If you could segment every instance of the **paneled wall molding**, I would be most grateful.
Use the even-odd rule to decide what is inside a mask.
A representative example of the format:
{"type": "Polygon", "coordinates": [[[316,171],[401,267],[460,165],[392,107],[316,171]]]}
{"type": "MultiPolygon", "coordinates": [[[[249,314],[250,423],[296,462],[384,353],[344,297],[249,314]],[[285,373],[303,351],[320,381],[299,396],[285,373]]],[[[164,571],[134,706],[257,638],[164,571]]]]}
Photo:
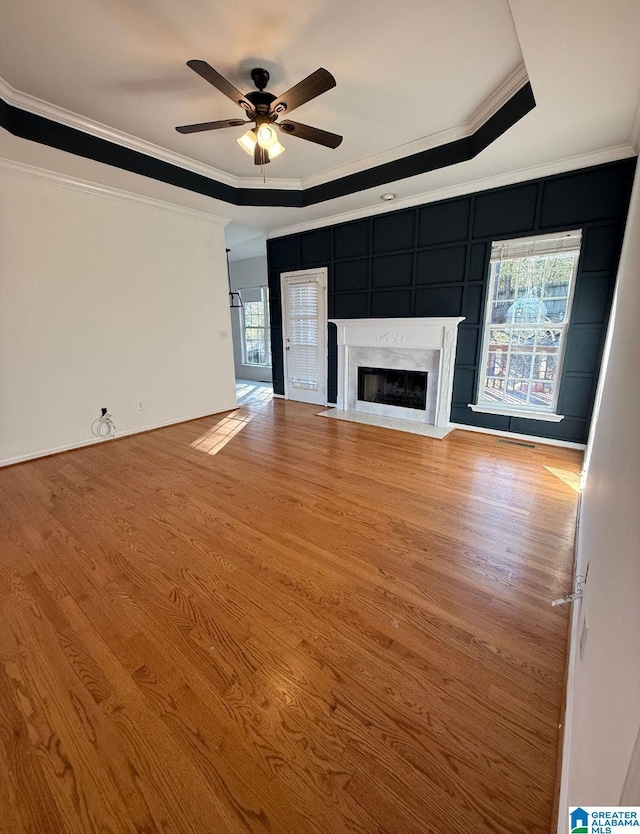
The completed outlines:
{"type": "Polygon", "coordinates": [[[78,190],[100,196],[143,205],[171,212],[200,218],[219,226],[226,226],[230,221],[219,216],[187,207],[115,188],[94,183],[67,175],[8,159],[0,157],[0,172],[45,182],[67,188],[78,190]]]}
{"type": "Polygon", "coordinates": [[[632,144],[624,144],[552,162],[515,170],[497,175],[419,194],[389,202],[341,213],[315,220],[294,224],[267,232],[268,240],[349,222],[353,220],[395,212],[404,208],[410,208],[528,181],[534,179],[556,175],[634,157],[640,152],[640,110],[636,127],[638,132],[635,148],[632,144]]]}
{"type": "MultiPolygon", "coordinates": [[[[584,443],[587,439],[636,161],[635,157],[450,197],[376,214],[267,240],[274,340],[276,344],[281,326],[279,273],[327,265],[329,272],[329,319],[372,320],[465,317],[458,330],[451,412],[451,422],[575,443],[584,443]],[[564,417],[555,423],[532,415],[493,413],[468,407],[477,404],[478,385],[482,375],[482,335],[492,241],[553,234],[581,229],[582,239],[571,318],[566,335],[566,350],[561,371],[557,412],[564,417]]],[[[334,326],[329,326],[329,402],[337,401],[339,374],[339,349],[334,326]]],[[[274,389],[282,391],[282,357],[274,353],[274,389]]],[[[395,333],[404,336],[395,326],[388,326],[374,334],[395,333]]]]}

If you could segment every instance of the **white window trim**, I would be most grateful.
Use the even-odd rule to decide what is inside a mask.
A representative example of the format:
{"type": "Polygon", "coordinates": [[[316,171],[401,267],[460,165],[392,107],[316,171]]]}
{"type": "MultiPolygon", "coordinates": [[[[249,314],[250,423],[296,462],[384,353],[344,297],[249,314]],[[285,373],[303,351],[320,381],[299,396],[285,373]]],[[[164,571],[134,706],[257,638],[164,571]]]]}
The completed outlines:
{"type": "Polygon", "coordinates": [[[559,422],[564,419],[564,415],[560,415],[554,412],[547,411],[541,412],[533,410],[518,409],[516,406],[512,407],[504,408],[474,404],[470,403],[468,407],[475,412],[498,415],[515,416],[527,419],[532,419],[553,422],[559,422]]]}
{"type": "Polygon", "coordinates": [[[245,322],[244,313],[244,307],[241,308],[240,313],[241,348],[242,356],[242,364],[248,367],[263,368],[272,368],[271,353],[271,339],[270,316],[268,292],[268,286],[263,285],[259,286],[239,289],[241,299],[242,297],[242,292],[261,290],[262,300],[265,307],[265,354],[268,362],[262,363],[249,362],[247,359],[245,330],[247,326],[245,322]],[[265,289],[268,293],[265,299],[265,289]]]}
{"type": "MultiPolygon", "coordinates": [[[[534,243],[539,244],[544,241],[557,241],[560,237],[569,239],[580,236],[580,245],[582,245],[582,229],[572,231],[542,235],[534,235],[523,238],[505,240],[493,242],[485,301],[485,315],[483,323],[482,343],[480,367],[483,373],[479,373],[476,391],[476,403],[469,403],[468,407],[474,412],[551,422],[560,422],[565,417],[556,411],[567,342],[566,335],[568,331],[572,311],[579,255],[575,262],[570,281],[569,293],[567,299],[567,314],[565,323],[554,328],[563,330],[562,349],[558,359],[557,383],[555,387],[553,407],[549,409],[540,409],[521,407],[512,404],[503,406],[480,402],[484,381],[484,369],[486,369],[490,327],[492,279],[491,266],[495,261],[504,259],[519,249],[522,253],[521,257],[527,257],[526,248],[534,243]],[[513,250],[508,253],[502,252],[505,248],[513,250]]],[[[542,247],[536,245],[536,254],[544,252],[542,247]]],[[[554,251],[554,247],[550,247],[550,251],[554,251]]]]}

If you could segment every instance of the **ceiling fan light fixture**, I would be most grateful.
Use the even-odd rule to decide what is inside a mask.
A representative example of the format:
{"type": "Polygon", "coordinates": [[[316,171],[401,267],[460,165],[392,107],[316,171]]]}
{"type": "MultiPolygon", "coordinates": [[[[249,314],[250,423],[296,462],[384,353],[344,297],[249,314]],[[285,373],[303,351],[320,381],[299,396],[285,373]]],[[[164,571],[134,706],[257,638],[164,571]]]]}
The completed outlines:
{"type": "Polygon", "coordinates": [[[268,149],[268,153],[271,160],[278,156],[285,151],[285,147],[280,143],[276,139],[276,143],[268,149]]]}
{"type": "Polygon", "coordinates": [[[253,156],[255,147],[257,141],[255,131],[251,128],[237,140],[240,147],[249,155],[253,156]]]}
{"type": "Polygon", "coordinates": [[[261,124],[257,129],[257,139],[258,143],[263,149],[268,150],[275,146],[278,141],[277,134],[274,127],[268,124],[261,124]]]}
{"type": "MultiPolygon", "coordinates": [[[[249,155],[253,157],[256,145],[259,141],[256,134],[256,129],[250,129],[237,140],[240,147],[249,155]]],[[[269,157],[269,161],[280,155],[285,149],[278,139],[276,134],[275,141],[267,150],[269,157]]]]}

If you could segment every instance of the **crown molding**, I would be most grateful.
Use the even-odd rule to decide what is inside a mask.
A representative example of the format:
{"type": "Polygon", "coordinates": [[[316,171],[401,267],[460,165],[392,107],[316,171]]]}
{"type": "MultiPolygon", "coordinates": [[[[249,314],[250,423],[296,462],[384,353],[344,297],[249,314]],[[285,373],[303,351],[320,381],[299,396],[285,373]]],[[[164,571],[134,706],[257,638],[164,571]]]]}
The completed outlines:
{"type": "Polygon", "coordinates": [[[217,171],[205,167],[206,174],[194,171],[195,162],[177,155],[173,163],[169,152],[124,134],[120,134],[99,123],[88,121],[36,99],[28,100],[4,82],[0,92],[6,99],[0,98],[0,124],[14,135],[179,187],[238,206],[277,207],[301,208],[420,175],[426,172],[472,159],[528,113],[536,106],[530,82],[517,73],[510,77],[509,85],[501,87],[500,93],[475,119],[494,113],[474,132],[461,138],[431,147],[309,188],[298,188],[294,180],[279,181],[284,187],[272,188],[270,183],[250,178],[257,187],[237,187],[210,176],[217,171]],[[501,98],[524,80],[524,84],[500,105],[501,98]],[[57,122],[54,115],[64,119],[57,122]],[[73,119],[79,120],[74,127],[73,119]]]}
{"type": "Polygon", "coordinates": [[[373,155],[301,179],[289,178],[277,178],[266,181],[254,176],[238,177],[99,122],[17,90],[0,77],[0,97],[11,105],[90,135],[160,160],[235,188],[269,189],[276,185],[279,190],[302,190],[327,183],[337,179],[357,173],[470,136],[496,113],[529,80],[526,68],[523,62],[480,106],[468,119],[452,127],[373,155]]]}
{"type": "Polygon", "coordinates": [[[277,190],[291,190],[300,191],[302,188],[302,180],[289,178],[275,178],[271,179],[267,178],[266,180],[256,177],[240,177],[235,179],[240,188],[255,189],[270,189],[277,185],[277,190]]]}
{"type": "Polygon", "coordinates": [[[637,152],[629,143],[547,163],[520,169],[420,194],[374,206],[369,206],[315,220],[276,229],[266,233],[267,239],[272,239],[400,210],[484,191],[531,180],[616,161],[635,156],[637,152]]]}
{"type": "Polygon", "coordinates": [[[0,97],[8,103],[25,111],[45,118],[87,134],[147,155],[233,187],[241,185],[241,180],[225,172],[111,127],[15,89],[0,77],[0,97]]]}
{"type": "Polygon", "coordinates": [[[516,93],[529,82],[526,66],[522,62],[508,77],[480,106],[468,119],[454,126],[419,139],[332,169],[304,178],[300,181],[302,188],[309,188],[403,158],[471,136],[499,110],[516,93]]]}
{"type": "Polygon", "coordinates": [[[498,87],[472,115],[466,122],[468,133],[471,134],[498,112],[503,105],[517,92],[529,82],[529,77],[525,64],[521,63],[498,87]]]}
{"type": "Polygon", "coordinates": [[[142,205],[174,213],[178,213],[204,220],[224,228],[230,221],[217,215],[134,193],[108,186],[101,185],[67,175],[8,159],[0,157],[0,172],[77,190],[99,196],[142,205]]]}

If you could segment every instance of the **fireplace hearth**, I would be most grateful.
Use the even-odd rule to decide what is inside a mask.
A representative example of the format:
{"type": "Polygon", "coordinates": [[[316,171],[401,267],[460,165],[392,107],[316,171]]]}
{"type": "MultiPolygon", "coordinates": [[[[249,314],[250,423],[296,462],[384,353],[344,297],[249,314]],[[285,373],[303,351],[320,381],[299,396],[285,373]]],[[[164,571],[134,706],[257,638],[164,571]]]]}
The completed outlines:
{"type": "Polygon", "coordinates": [[[358,401],[376,403],[404,408],[410,408],[420,410],[426,410],[427,384],[427,372],[371,367],[358,367],[358,401]]]}

